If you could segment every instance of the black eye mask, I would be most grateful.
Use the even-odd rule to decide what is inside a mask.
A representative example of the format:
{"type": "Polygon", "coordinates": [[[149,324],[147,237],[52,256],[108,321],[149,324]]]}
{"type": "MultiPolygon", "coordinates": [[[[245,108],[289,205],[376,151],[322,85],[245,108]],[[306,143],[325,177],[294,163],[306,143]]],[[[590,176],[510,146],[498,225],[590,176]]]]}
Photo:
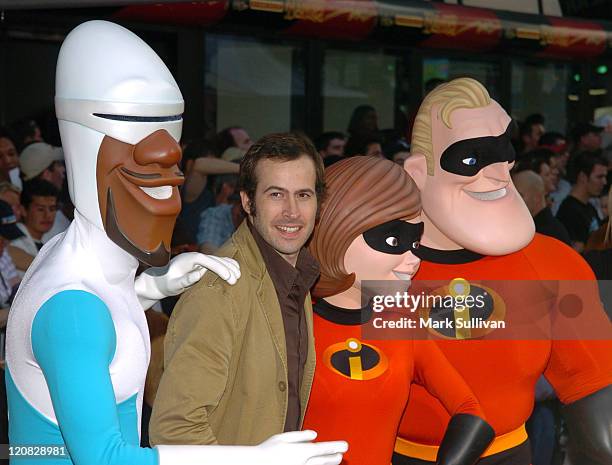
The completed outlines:
{"type": "Polygon", "coordinates": [[[505,132],[498,136],[489,136],[462,140],[454,143],[447,148],[442,154],[440,160],[440,164],[441,168],[448,172],[463,176],[475,176],[480,170],[489,165],[501,162],[506,162],[510,163],[514,161],[516,156],[514,148],[511,142],[511,138],[515,123],[512,121],[505,132]]]}
{"type": "Polygon", "coordinates": [[[364,239],[368,246],[377,251],[389,254],[400,255],[409,251],[413,251],[419,247],[420,241],[423,231],[424,226],[423,222],[415,224],[400,220],[393,220],[371,228],[363,233],[364,239]]]}

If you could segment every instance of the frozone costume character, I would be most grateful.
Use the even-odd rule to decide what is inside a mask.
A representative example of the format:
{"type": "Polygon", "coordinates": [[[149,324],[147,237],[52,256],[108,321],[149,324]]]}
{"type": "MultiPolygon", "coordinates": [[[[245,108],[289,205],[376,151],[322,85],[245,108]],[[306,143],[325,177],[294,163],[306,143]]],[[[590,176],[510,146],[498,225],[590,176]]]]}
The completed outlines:
{"type": "Polygon", "coordinates": [[[166,270],[154,267],[134,281],[139,261],[155,267],[168,264],[171,233],[180,208],[178,187],[183,177],[177,167],[181,154],[178,144],[182,126],[183,100],[177,84],[161,60],[142,40],[124,28],[107,22],[93,21],[80,25],[67,36],[58,58],[56,82],[56,109],[65,154],[70,194],[77,211],[68,230],[47,242],[27,272],[10,313],[7,335],[6,373],[10,422],[10,443],[21,464],[38,463],[41,446],[56,446],[44,448],[47,464],[104,465],[181,464],[239,465],[248,464],[300,464],[329,451],[325,444],[309,444],[315,433],[307,432],[276,436],[256,447],[230,447],[159,446],[153,449],[139,447],[139,429],[144,381],[150,354],[149,336],[143,309],[162,296],[178,293],[201,277],[206,266],[231,283],[235,283],[239,272],[234,261],[194,254],[178,256],[166,270]],[[38,452],[23,446],[37,445],[38,452]]]}
{"type": "MultiPolygon", "coordinates": [[[[472,280],[593,280],[594,276],[582,258],[566,245],[552,238],[534,233],[533,219],[509,177],[515,157],[511,142],[512,121],[500,105],[491,99],[485,88],[474,79],[460,78],[439,87],[425,97],[415,120],[412,142],[412,154],[403,165],[419,187],[423,208],[424,234],[417,255],[423,260],[415,280],[451,280],[457,278],[472,280]]],[[[495,429],[496,438],[480,460],[479,465],[530,465],[530,453],[524,424],[533,408],[536,381],[543,373],[565,406],[571,440],[572,463],[599,465],[612,463],[612,342],[605,340],[482,340],[448,340],[439,337],[434,341],[468,384],[481,403],[487,419],[495,429]]],[[[432,462],[442,440],[448,413],[432,395],[417,386],[413,391],[401,424],[393,464],[398,465],[421,465],[432,462]]]]}
{"type": "Polygon", "coordinates": [[[305,421],[306,428],[316,428],[322,438],[344,437],[350,444],[343,463],[354,465],[386,465],[390,463],[399,423],[409,397],[413,381],[422,386],[440,401],[451,419],[441,426],[447,431],[437,458],[439,464],[467,465],[475,462],[493,438],[494,432],[484,419],[479,403],[467,385],[433,343],[425,340],[369,340],[362,337],[362,329],[374,317],[370,307],[361,308],[364,281],[402,281],[408,287],[420,261],[413,253],[418,249],[423,227],[420,217],[421,204],[417,187],[401,166],[389,160],[372,157],[354,157],[334,164],[326,170],[327,194],[309,248],[321,266],[321,276],[312,293],[318,298],[314,307],[314,327],[317,364],[314,383],[305,421]]]}

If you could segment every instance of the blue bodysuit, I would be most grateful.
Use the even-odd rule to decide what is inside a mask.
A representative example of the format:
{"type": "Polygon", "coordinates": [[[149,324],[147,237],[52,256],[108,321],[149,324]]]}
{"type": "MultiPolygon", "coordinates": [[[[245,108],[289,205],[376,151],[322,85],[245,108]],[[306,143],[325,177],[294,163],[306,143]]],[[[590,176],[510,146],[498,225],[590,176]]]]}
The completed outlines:
{"type": "Polygon", "coordinates": [[[20,446],[64,446],[68,454],[45,459],[44,465],[153,465],[158,463],[157,450],[139,447],[141,406],[146,373],[150,355],[150,342],[145,316],[134,290],[134,281],[138,261],[112,242],[104,233],[75,210],[75,219],[65,232],[55,237],[43,247],[26,274],[10,312],[7,332],[6,377],[10,426],[9,435],[13,453],[19,452],[20,458],[11,462],[23,465],[41,465],[40,458],[33,455],[38,449],[28,449],[20,446]]]}

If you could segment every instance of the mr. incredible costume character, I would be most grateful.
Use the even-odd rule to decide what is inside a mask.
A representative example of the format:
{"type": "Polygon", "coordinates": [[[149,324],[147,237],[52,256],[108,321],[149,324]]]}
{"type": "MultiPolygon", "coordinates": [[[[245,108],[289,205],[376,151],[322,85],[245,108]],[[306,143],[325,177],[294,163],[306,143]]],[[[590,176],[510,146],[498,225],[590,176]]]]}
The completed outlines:
{"type": "Polygon", "coordinates": [[[408,400],[413,382],[420,385],[438,399],[451,420],[442,426],[445,436],[436,458],[439,465],[472,465],[493,439],[494,432],[484,419],[479,402],[463,380],[433,342],[421,340],[373,340],[362,332],[375,315],[370,304],[361,309],[364,283],[375,281],[391,281],[402,289],[407,289],[420,261],[414,254],[418,249],[423,227],[420,217],[421,204],[416,186],[401,166],[389,160],[372,157],[353,157],[337,163],[327,169],[325,175],[327,193],[308,249],[320,264],[321,276],[313,291],[316,300],[313,321],[317,362],[313,386],[305,418],[305,425],[318,431],[322,440],[341,436],[350,444],[343,465],[386,465],[390,463],[399,422],[408,400]]]}
{"type": "Polygon", "coordinates": [[[236,262],[192,253],[175,258],[168,269],[152,268],[134,280],[139,261],[155,267],[168,264],[171,233],[180,208],[178,186],[184,177],[177,166],[181,156],[178,143],[182,126],[183,99],[176,83],[161,59],[141,40],[123,27],[101,21],[93,21],[78,26],[63,42],[57,65],[56,108],[66,160],[70,196],[76,208],[75,218],[66,232],[47,242],[27,272],[13,305],[8,324],[6,366],[11,454],[15,463],[34,464],[44,455],[46,464],[101,465],[280,464],[339,464],[343,448],[334,443],[311,444],[314,432],[298,432],[274,436],[258,446],[159,446],[153,449],[139,447],[139,430],[144,382],[150,355],[149,334],[143,308],[165,295],[177,294],[200,278],[207,267],[232,284],[240,276],[236,262]]]}
{"type": "MultiPolygon", "coordinates": [[[[594,276],[584,261],[570,248],[554,239],[534,233],[533,220],[512,183],[509,171],[513,165],[514,155],[510,139],[512,120],[499,104],[490,98],[485,88],[474,79],[460,78],[437,88],[424,99],[414,124],[411,157],[405,161],[405,168],[419,186],[423,207],[424,235],[416,253],[423,261],[415,280],[451,280],[457,278],[469,280],[593,280],[594,276]]],[[[530,452],[524,425],[533,407],[536,380],[543,374],[553,386],[560,400],[564,403],[572,445],[570,452],[572,463],[583,465],[612,464],[612,342],[607,340],[446,340],[437,338],[435,342],[471,388],[481,403],[486,417],[496,431],[496,438],[480,460],[480,465],[530,465],[530,452]]],[[[433,462],[449,415],[435,398],[417,385],[413,391],[398,434],[393,461],[395,465],[422,465],[433,462]]]]}

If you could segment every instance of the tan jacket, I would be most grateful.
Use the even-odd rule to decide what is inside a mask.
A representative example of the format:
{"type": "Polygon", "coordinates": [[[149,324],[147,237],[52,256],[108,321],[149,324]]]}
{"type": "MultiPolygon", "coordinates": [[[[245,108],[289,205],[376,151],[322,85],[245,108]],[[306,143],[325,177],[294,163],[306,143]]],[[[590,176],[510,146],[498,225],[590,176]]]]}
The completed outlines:
{"type": "MultiPolygon", "coordinates": [[[[232,287],[209,271],[196,286],[183,295],[176,306],[169,324],[165,342],[165,371],[158,389],[150,425],[150,444],[257,444],[274,434],[283,432],[288,403],[286,346],[281,311],[275,289],[256,243],[245,221],[217,254],[237,259],[241,268],[241,279],[232,287]]],[[[312,308],[309,294],[304,305],[309,338],[308,351],[300,394],[302,422],[310,392],[315,368],[315,354],[312,330],[312,308]]]]}

